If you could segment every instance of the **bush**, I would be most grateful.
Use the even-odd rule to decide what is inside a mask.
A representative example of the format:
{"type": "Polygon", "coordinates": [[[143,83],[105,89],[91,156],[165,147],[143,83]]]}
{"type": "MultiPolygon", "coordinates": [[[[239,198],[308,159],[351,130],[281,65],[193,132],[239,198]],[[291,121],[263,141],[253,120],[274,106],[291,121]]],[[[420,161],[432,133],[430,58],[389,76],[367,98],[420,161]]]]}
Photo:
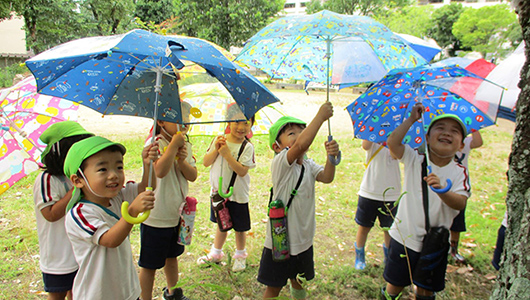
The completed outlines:
{"type": "Polygon", "coordinates": [[[17,63],[14,64],[0,69],[0,88],[2,88],[9,87],[13,85],[13,80],[17,74],[25,74],[23,75],[29,74],[29,70],[28,69],[25,65],[21,66],[21,64],[17,63]]]}

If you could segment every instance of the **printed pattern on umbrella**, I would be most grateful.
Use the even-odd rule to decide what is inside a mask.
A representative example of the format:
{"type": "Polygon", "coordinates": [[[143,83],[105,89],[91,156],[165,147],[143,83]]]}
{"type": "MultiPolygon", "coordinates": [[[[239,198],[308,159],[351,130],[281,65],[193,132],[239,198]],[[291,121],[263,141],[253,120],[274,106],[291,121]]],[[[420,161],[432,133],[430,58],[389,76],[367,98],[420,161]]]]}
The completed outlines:
{"type": "Polygon", "coordinates": [[[0,151],[0,195],[15,183],[30,173],[39,169],[40,163],[40,155],[46,146],[39,138],[44,131],[54,123],[66,120],[77,120],[77,114],[78,104],[60,98],[37,94],[35,80],[31,75],[11,88],[7,97],[0,102],[2,112],[0,137],[2,144],[0,151]]]}
{"type": "Polygon", "coordinates": [[[392,71],[380,81],[370,88],[355,101],[348,106],[347,110],[352,120],[354,129],[354,137],[380,143],[387,140],[388,135],[408,117],[414,104],[420,102],[425,106],[424,120],[425,124],[420,121],[414,123],[405,136],[403,142],[414,148],[419,147],[425,140],[425,128],[430,124],[430,120],[438,115],[447,113],[456,114],[461,118],[469,133],[494,124],[494,120],[471,103],[458,95],[449,91],[451,87],[462,78],[469,77],[480,79],[479,76],[456,66],[451,66],[443,68],[433,68],[428,66],[411,69],[392,71]]]}

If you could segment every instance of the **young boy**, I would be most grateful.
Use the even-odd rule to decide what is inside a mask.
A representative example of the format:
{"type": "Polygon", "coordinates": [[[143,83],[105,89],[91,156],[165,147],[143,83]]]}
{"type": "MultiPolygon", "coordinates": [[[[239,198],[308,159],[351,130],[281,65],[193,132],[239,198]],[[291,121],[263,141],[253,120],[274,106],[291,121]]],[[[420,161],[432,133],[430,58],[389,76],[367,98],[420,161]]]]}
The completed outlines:
{"type": "MultiPolygon", "coordinates": [[[[421,178],[423,161],[426,156],[406,145],[401,144],[403,139],[414,122],[420,119],[425,109],[422,104],[416,104],[413,108],[410,116],[392,132],[388,139],[388,146],[393,156],[399,159],[404,165],[405,178],[403,188],[406,193],[400,202],[397,215],[389,233],[391,237],[388,260],[384,272],[384,277],[387,282],[386,288],[382,289],[381,299],[397,299],[404,288],[411,284],[410,279],[408,260],[413,271],[419,259],[421,250],[423,246],[423,239],[426,234],[422,190],[422,180],[426,181],[427,185],[438,189],[444,187],[447,178],[453,182],[451,189],[444,193],[437,193],[428,188],[428,192],[430,227],[442,226],[448,229],[458,212],[465,208],[467,199],[470,195],[470,189],[467,170],[462,166],[454,162],[454,156],[463,146],[463,140],[467,133],[466,128],[462,122],[457,116],[448,114],[438,116],[432,120],[427,130],[426,138],[429,161],[432,171],[428,176],[421,178]]],[[[438,274],[438,282],[434,282],[428,287],[420,287],[416,281],[416,299],[435,299],[434,292],[443,290],[445,286],[444,280],[445,268],[447,264],[447,255],[441,255],[443,267],[439,269],[443,274],[438,274]]]]}
{"type": "MultiPolygon", "coordinates": [[[[290,256],[289,260],[278,262],[272,260],[272,243],[270,221],[267,227],[265,244],[262,254],[258,276],[258,281],[267,286],[263,296],[265,299],[276,298],[289,278],[291,283],[291,294],[294,299],[302,299],[306,298],[306,292],[297,280],[297,276],[302,276],[307,280],[314,279],[313,242],[316,227],[315,212],[315,181],[330,183],[334,180],[335,167],[328,158],[325,167],[316,164],[313,160],[305,158],[306,153],[313,141],[321,125],[333,115],[333,108],[331,103],[327,102],[321,106],[315,117],[307,127],[305,122],[295,118],[285,116],[281,118],[269,129],[269,145],[276,154],[272,162],[271,168],[274,191],[273,200],[282,200],[285,207],[287,206],[288,200],[299,179],[303,165],[305,170],[303,177],[287,213],[290,256]]],[[[339,151],[337,141],[325,142],[326,151],[328,155],[337,156],[339,151]]]]}
{"type": "Polygon", "coordinates": [[[70,149],[65,160],[64,171],[76,188],[68,205],[65,225],[79,269],[74,281],[73,290],[74,299],[119,299],[136,300],[140,295],[140,286],[133,260],[130,242],[128,236],[133,226],[121,217],[121,206],[123,201],[131,202],[127,212],[135,218],[138,214],[154,207],[154,192],[145,190],[148,180],[148,169],[150,160],[157,158],[158,147],[154,144],[144,148],[142,155],[144,170],[144,176],[139,184],[130,182],[123,187],[125,181],[123,165],[123,156],[126,151],[125,146],[110,141],[102,137],[94,136],[75,143],[70,149]]]}

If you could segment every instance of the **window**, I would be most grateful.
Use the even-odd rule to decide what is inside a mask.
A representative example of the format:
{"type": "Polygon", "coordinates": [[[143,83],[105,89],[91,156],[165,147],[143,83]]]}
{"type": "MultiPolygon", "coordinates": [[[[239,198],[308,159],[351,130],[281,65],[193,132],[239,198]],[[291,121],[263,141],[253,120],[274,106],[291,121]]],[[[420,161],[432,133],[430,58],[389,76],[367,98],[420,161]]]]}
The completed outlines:
{"type": "Polygon", "coordinates": [[[301,7],[306,7],[307,3],[308,2],[302,2],[300,3],[301,7]]]}
{"type": "Polygon", "coordinates": [[[286,3],[284,6],[284,8],[288,9],[289,8],[295,8],[295,3],[286,3]]]}

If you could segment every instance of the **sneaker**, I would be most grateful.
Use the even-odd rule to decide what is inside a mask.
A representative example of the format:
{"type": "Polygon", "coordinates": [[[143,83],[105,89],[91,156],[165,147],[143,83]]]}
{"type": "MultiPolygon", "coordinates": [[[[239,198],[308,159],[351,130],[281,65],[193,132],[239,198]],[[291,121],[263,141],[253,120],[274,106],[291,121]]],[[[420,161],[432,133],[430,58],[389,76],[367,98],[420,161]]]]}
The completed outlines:
{"type": "Polygon", "coordinates": [[[355,269],[360,270],[361,270],[365,269],[366,265],[365,258],[365,251],[364,247],[360,248],[357,247],[356,243],[354,244],[355,248],[356,255],[355,264],[355,269]]]}
{"type": "Polygon", "coordinates": [[[169,291],[165,286],[163,289],[163,299],[168,300],[190,300],[189,298],[183,295],[183,292],[181,288],[178,288],[174,290],[173,295],[172,293],[170,296],[169,291]]]}
{"type": "Polygon", "coordinates": [[[465,259],[462,255],[458,253],[458,251],[456,247],[451,247],[451,255],[455,261],[456,263],[461,264],[465,264],[465,259]]]}
{"type": "Polygon", "coordinates": [[[243,255],[234,255],[233,258],[233,263],[232,270],[233,272],[237,272],[244,271],[246,268],[246,260],[247,254],[243,255]]]}
{"type": "Polygon", "coordinates": [[[224,253],[222,251],[221,254],[217,255],[213,254],[210,253],[204,256],[198,258],[197,263],[197,264],[201,265],[205,265],[213,263],[215,263],[217,264],[221,262],[224,257],[224,253]]]}

